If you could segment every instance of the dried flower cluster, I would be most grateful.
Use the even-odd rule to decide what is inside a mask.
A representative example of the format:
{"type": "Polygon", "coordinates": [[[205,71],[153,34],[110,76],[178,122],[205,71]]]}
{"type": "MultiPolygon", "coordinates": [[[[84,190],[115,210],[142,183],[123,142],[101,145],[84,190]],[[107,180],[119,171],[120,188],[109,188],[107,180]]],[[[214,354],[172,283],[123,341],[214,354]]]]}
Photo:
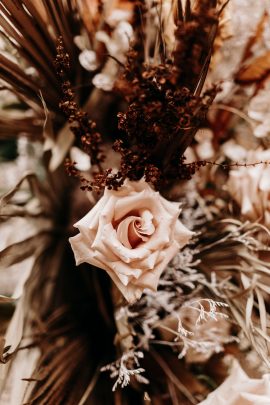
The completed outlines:
{"type": "MultiPolygon", "coordinates": [[[[126,112],[118,114],[118,127],[120,131],[120,137],[114,142],[113,149],[121,155],[121,160],[119,170],[115,172],[110,167],[102,174],[94,175],[95,179],[92,183],[82,178],[85,184],[83,188],[99,190],[105,186],[116,189],[122,185],[127,178],[133,181],[138,181],[143,177],[158,189],[178,180],[188,180],[202,166],[206,164],[203,160],[190,164],[185,164],[184,152],[191,143],[198,129],[205,121],[207,112],[217,92],[215,86],[200,96],[210,60],[213,43],[217,30],[218,20],[214,2],[203,1],[195,11],[187,8],[184,21],[180,9],[175,36],[176,45],[173,53],[170,58],[164,58],[161,49],[160,62],[151,64],[142,62],[142,49],[138,50],[136,41],[127,54],[127,60],[122,74],[116,85],[116,89],[128,105],[126,112]]],[[[62,87],[65,95],[61,106],[65,108],[67,116],[72,114],[66,109],[75,107],[71,104],[68,108],[72,96],[68,83],[63,83],[62,87]]],[[[99,141],[95,138],[86,140],[83,136],[82,142],[95,149],[99,141]]],[[[73,164],[68,162],[69,173],[80,177],[76,171],[73,164]]],[[[58,67],[58,74],[62,75],[63,66],[58,67]]],[[[56,59],[57,65],[62,56],[58,54],[56,59]]],[[[89,132],[91,128],[94,123],[89,123],[89,132]]],[[[63,47],[57,50],[64,53],[63,47]]],[[[90,156],[93,151],[89,150],[90,156]]]]}
{"type": "Polygon", "coordinates": [[[71,131],[74,133],[75,137],[81,144],[85,152],[90,156],[92,165],[97,165],[101,171],[100,165],[104,159],[100,146],[102,141],[100,133],[97,132],[95,123],[91,120],[89,118],[87,113],[80,110],[78,105],[74,100],[75,97],[71,87],[71,82],[67,79],[67,75],[70,70],[70,57],[65,51],[62,38],[60,37],[58,41],[57,50],[57,54],[55,62],[56,71],[62,82],[62,86],[63,98],[59,105],[60,108],[64,113],[68,119],[71,131]]]}

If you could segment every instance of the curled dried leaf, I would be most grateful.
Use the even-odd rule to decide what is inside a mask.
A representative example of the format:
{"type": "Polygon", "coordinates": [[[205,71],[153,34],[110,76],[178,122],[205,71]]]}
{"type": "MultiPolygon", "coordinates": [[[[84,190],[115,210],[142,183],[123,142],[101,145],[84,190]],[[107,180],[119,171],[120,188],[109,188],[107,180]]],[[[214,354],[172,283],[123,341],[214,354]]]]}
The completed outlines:
{"type": "Polygon", "coordinates": [[[269,51],[264,54],[254,59],[247,65],[240,70],[236,77],[236,81],[240,83],[251,83],[263,80],[270,72],[270,51],[269,51]]]}

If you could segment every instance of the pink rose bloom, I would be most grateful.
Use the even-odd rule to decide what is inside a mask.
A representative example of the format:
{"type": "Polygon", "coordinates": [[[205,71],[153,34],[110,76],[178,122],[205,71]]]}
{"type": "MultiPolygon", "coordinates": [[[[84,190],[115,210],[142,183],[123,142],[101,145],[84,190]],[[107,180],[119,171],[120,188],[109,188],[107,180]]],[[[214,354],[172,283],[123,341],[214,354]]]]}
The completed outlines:
{"type": "Polygon", "coordinates": [[[161,274],[169,262],[181,248],[187,244],[193,233],[186,228],[178,219],[180,212],[179,203],[169,202],[158,193],[153,191],[145,181],[136,182],[126,181],[124,186],[117,191],[106,189],[103,196],[90,212],[73,226],[78,228],[81,233],[69,239],[74,253],[77,265],[86,262],[105,270],[110,276],[128,302],[133,302],[140,298],[145,288],[156,290],[161,274]]]}
{"type": "MultiPolygon", "coordinates": [[[[236,202],[238,203],[241,209],[241,213],[252,221],[262,220],[265,225],[270,225],[270,165],[259,164],[258,165],[245,167],[240,167],[230,171],[229,178],[227,184],[227,189],[236,202]]],[[[248,164],[256,163],[261,161],[265,162],[270,160],[270,154],[269,150],[261,151],[263,150],[241,152],[245,150],[240,147],[240,151],[246,160],[248,164]]],[[[234,159],[238,161],[242,159],[234,159]]]]}
{"type": "Polygon", "coordinates": [[[235,360],[230,376],[225,381],[202,402],[198,405],[270,405],[270,374],[265,375],[260,379],[250,379],[235,360]]]}

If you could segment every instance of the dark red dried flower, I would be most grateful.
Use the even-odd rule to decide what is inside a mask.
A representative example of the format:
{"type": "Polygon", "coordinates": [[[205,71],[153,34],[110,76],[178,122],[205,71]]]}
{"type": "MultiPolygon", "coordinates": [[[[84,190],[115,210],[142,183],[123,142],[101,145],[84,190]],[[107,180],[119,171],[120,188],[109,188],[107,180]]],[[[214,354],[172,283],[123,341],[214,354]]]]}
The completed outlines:
{"type": "MultiPolygon", "coordinates": [[[[135,181],[143,177],[157,189],[170,185],[175,181],[190,179],[196,170],[205,163],[200,162],[189,164],[185,163],[184,153],[186,149],[192,142],[197,131],[204,121],[209,107],[218,91],[214,88],[200,95],[210,60],[213,42],[217,31],[218,19],[215,0],[201,0],[200,4],[192,11],[188,1],[185,16],[178,14],[176,34],[176,47],[171,59],[164,60],[164,53],[160,56],[161,64],[143,64],[142,55],[142,32],[137,32],[137,39],[127,55],[127,61],[121,77],[114,88],[127,102],[127,110],[118,114],[119,139],[114,143],[113,149],[121,155],[120,169],[115,173],[110,169],[105,172],[100,171],[94,175],[94,179],[89,187],[100,189],[104,186],[115,189],[121,186],[126,178],[135,181]]],[[[73,100],[73,95],[68,82],[63,84],[64,101],[60,104],[73,126],[71,127],[77,138],[81,139],[84,148],[91,157],[92,163],[99,164],[103,159],[99,147],[101,141],[99,133],[95,129],[95,124],[89,120],[86,114],[79,111],[73,100]]],[[[135,8],[135,17],[141,15],[142,22],[145,14],[145,2],[138,2],[135,8]]],[[[64,64],[68,64],[67,57],[62,48],[63,56],[62,60],[64,64]]],[[[62,74],[61,58],[57,59],[61,76],[62,74]]]]}
{"type": "Polygon", "coordinates": [[[61,80],[61,85],[63,96],[63,98],[59,105],[61,109],[67,117],[70,124],[70,129],[74,134],[76,139],[79,140],[85,152],[90,156],[92,165],[97,165],[101,173],[102,171],[101,164],[105,159],[100,147],[101,143],[101,135],[96,129],[96,124],[89,118],[87,113],[81,110],[74,100],[74,93],[71,87],[71,82],[66,79],[70,65],[69,56],[65,51],[61,36],[58,41],[57,49],[57,53],[55,61],[56,71],[61,80]]]}

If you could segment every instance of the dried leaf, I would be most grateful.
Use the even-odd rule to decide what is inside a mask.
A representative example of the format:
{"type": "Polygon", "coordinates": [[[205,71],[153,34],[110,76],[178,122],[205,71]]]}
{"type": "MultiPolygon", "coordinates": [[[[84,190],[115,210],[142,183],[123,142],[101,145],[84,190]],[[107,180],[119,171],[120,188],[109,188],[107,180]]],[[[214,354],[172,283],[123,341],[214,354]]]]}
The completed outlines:
{"type": "MultiPolygon", "coordinates": [[[[52,202],[57,203],[51,189],[48,189],[43,182],[42,186],[36,175],[30,172],[24,175],[13,188],[0,197],[0,216],[8,216],[20,212],[22,207],[15,208],[13,204],[10,205],[11,200],[22,187],[25,181],[27,182],[30,190],[35,197],[38,198],[43,213],[46,215],[51,213],[52,206],[52,202]]],[[[27,205],[25,205],[23,211],[25,215],[29,214],[27,205]]],[[[33,212],[33,206],[32,205],[30,212],[33,212]]],[[[35,208],[34,212],[36,212],[35,208]]]]}
{"type": "Polygon", "coordinates": [[[50,161],[49,166],[49,170],[53,172],[58,168],[65,158],[69,150],[73,144],[75,139],[73,134],[70,130],[68,125],[65,125],[63,129],[57,134],[56,140],[47,137],[44,146],[44,150],[51,150],[52,155],[50,161]]]}
{"type": "Polygon", "coordinates": [[[24,318],[25,314],[24,305],[24,298],[22,297],[18,302],[13,316],[8,327],[7,332],[5,336],[5,348],[1,354],[0,352],[0,362],[5,363],[7,362],[11,355],[15,352],[19,345],[21,341],[23,333],[24,318]]]}
{"type": "Polygon", "coordinates": [[[242,68],[239,72],[236,77],[236,81],[242,83],[251,83],[259,81],[263,79],[269,74],[270,70],[270,50],[263,55],[256,58],[252,60],[252,62],[245,67],[242,68]]]}
{"type": "Polygon", "coordinates": [[[16,354],[12,359],[12,363],[0,365],[0,381],[4,378],[8,370],[9,379],[9,383],[5,384],[2,388],[0,384],[0,403],[3,405],[19,405],[23,404],[25,392],[28,386],[30,385],[28,381],[24,381],[25,377],[31,376],[31,375],[35,368],[40,352],[38,348],[32,348],[19,351],[16,354]]]}
{"type": "Polygon", "coordinates": [[[20,242],[13,244],[9,246],[5,249],[0,252],[0,268],[3,269],[21,261],[30,256],[35,252],[43,250],[50,237],[49,232],[47,231],[41,231],[34,236],[26,239],[20,242]]]}

